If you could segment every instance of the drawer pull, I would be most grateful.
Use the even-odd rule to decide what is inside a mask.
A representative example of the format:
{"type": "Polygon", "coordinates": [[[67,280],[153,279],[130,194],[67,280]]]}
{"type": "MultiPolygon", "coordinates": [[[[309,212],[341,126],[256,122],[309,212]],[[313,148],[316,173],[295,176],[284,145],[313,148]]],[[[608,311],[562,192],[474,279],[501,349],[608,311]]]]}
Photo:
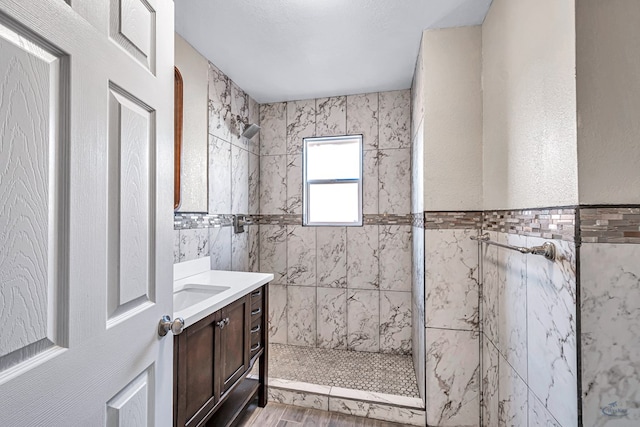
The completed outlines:
{"type": "Polygon", "coordinates": [[[261,313],[261,308],[257,308],[256,310],[251,311],[251,315],[253,316],[261,313]]]}
{"type": "Polygon", "coordinates": [[[252,298],[261,296],[261,290],[256,290],[258,291],[253,292],[251,295],[252,298]]]}
{"type": "Polygon", "coordinates": [[[250,330],[251,333],[255,333],[259,331],[260,331],[260,325],[257,325],[256,327],[250,330]]]}
{"type": "Polygon", "coordinates": [[[252,352],[253,352],[259,349],[260,348],[260,344],[259,341],[256,345],[251,347],[250,350],[252,352]]]}

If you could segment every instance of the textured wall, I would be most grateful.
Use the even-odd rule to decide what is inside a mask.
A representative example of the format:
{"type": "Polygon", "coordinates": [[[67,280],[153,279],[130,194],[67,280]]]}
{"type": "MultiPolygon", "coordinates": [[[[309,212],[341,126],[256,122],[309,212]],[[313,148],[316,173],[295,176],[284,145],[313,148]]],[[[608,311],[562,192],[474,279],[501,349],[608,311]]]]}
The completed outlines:
{"type": "Polygon", "coordinates": [[[208,121],[207,105],[208,101],[208,61],[203,57],[181,37],[176,32],[175,37],[175,65],[179,70],[183,79],[183,131],[181,153],[181,193],[179,211],[184,212],[206,212],[208,208],[207,203],[207,175],[208,121]]]}
{"type": "Polygon", "coordinates": [[[421,106],[424,110],[424,209],[433,211],[458,210],[477,210],[482,208],[482,109],[481,64],[482,55],[481,26],[424,31],[421,48],[422,68],[423,75],[417,90],[422,92],[424,100],[421,106]]]}
{"type": "Polygon", "coordinates": [[[409,214],[410,207],[410,92],[398,91],[260,105],[261,127],[260,213],[264,215],[287,215],[288,219],[273,225],[260,225],[260,271],[275,273],[275,278],[270,287],[270,333],[272,342],[372,352],[411,353],[411,229],[409,225],[386,225],[368,223],[362,227],[302,227],[302,141],[303,137],[354,134],[364,134],[363,207],[364,215],[391,214],[409,214]]]}
{"type": "Polygon", "coordinates": [[[576,117],[575,0],[524,0],[520,1],[494,0],[482,27],[483,81],[483,157],[484,209],[518,209],[550,206],[575,205],[578,201],[578,187],[576,117]]]}
{"type": "Polygon", "coordinates": [[[640,40],[640,2],[633,0],[615,0],[604,2],[593,0],[576,2],[576,17],[578,141],[579,197],[581,204],[617,204],[640,203],[640,145],[637,140],[640,133],[640,121],[637,116],[640,109],[640,40]]]}

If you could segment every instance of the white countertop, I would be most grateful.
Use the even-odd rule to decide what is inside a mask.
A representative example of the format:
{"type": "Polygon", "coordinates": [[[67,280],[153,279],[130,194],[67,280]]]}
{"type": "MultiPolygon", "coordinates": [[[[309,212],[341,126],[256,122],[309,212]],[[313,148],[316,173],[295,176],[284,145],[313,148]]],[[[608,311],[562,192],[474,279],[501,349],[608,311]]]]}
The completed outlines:
{"type": "Polygon", "coordinates": [[[189,326],[269,282],[274,278],[273,274],[214,270],[207,269],[211,260],[208,257],[181,263],[174,265],[174,293],[188,285],[196,285],[200,288],[225,286],[230,288],[219,293],[201,300],[179,311],[174,311],[174,319],[181,316],[185,322],[185,327],[189,326]]]}

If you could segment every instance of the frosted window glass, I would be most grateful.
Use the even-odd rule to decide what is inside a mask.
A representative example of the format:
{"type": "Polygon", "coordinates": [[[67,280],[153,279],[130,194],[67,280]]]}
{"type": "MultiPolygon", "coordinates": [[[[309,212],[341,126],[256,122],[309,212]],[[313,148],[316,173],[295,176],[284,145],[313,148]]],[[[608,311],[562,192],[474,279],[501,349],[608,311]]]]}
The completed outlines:
{"type": "Polygon", "coordinates": [[[361,163],[360,156],[360,145],[358,141],[338,142],[311,142],[307,144],[307,180],[332,179],[359,179],[361,163]]]}
{"type": "Polygon", "coordinates": [[[359,183],[336,183],[334,184],[311,184],[309,187],[309,221],[316,223],[359,223],[358,191],[359,183]]]}

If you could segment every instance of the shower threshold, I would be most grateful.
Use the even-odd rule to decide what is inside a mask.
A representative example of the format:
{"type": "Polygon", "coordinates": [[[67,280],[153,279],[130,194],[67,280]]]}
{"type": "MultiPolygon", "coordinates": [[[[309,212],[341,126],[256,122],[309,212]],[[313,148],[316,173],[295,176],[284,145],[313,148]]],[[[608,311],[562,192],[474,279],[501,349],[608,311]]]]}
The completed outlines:
{"type": "Polygon", "coordinates": [[[302,347],[272,343],[269,347],[269,400],[292,405],[319,409],[409,425],[425,426],[425,406],[419,395],[411,356],[302,347]]]}

